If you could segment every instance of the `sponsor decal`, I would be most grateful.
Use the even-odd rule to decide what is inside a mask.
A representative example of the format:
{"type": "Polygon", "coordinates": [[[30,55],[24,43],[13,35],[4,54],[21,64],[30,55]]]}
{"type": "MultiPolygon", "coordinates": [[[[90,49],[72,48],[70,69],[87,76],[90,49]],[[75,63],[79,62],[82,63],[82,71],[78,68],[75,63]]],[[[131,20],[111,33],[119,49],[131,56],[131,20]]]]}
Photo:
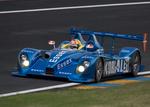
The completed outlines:
{"type": "Polygon", "coordinates": [[[105,73],[103,74],[108,75],[119,73],[124,73],[129,72],[129,61],[123,59],[119,59],[119,60],[110,61],[106,61],[105,64],[104,68],[105,72],[105,73]]]}
{"type": "Polygon", "coordinates": [[[31,69],[32,73],[33,72],[43,73],[45,71],[43,70],[35,69],[31,69]]]}
{"type": "Polygon", "coordinates": [[[22,50],[22,52],[30,53],[34,53],[34,51],[30,50],[22,50]]]}
{"type": "Polygon", "coordinates": [[[58,70],[67,66],[72,63],[72,60],[71,59],[67,59],[69,60],[65,60],[64,62],[58,64],[57,67],[58,70]]]}
{"type": "Polygon", "coordinates": [[[84,58],[87,59],[85,58],[92,59],[93,59],[93,57],[85,55],[86,56],[82,56],[82,58],[84,58]]]}
{"type": "Polygon", "coordinates": [[[65,72],[59,72],[59,74],[67,75],[71,75],[73,73],[65,72]]]}
{"type": "Polygon", "coordinates": [[[62,56],[67,52],[65,51],[60,51],[58,54],[48,61],[51,62],[57,62],[61,57],[62,56]]]}

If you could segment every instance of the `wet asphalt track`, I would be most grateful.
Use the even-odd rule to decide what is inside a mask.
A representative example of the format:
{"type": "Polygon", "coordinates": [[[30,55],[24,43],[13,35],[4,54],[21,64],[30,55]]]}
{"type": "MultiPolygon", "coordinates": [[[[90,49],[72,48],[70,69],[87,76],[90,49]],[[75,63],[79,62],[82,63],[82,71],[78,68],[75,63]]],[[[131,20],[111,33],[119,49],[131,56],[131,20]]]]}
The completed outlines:
{"type": "MultiPolygon", "coordinates": [[[[67,33],[70,27],[75,27],[84,28],[97,31],[105,31],[121,33],[129,33],[134,34],[146,32],[150,33],[150,5],[138,5],[136,6],[126,6],[112,7],[94,8],[86,9],[66,10],[52,11],[38,12],[24,13],[4,14],[0,14],[0,94],[10,92],[23,90],[41,87],[46,86],[67,83],[69,82],[67,80],[57,79],[52,79],[30,78],[28,79],[24,78],[20,78],[11,76],[11,70],[16,64],[17,58],[17,54],[22,48],[27,47],[42,49],[49,49],[47,42],[49,39],[54,40],[59,44],[63,40],[69,39],[69,35],[67,33]]],[[[40,0],[36,1],[32,0],[27,1],[23,0],[11,0],[13,1],[0,2],[0,11],[8,10],[25,9],[55,7],[79,5],[103,4],[108,3],[119,3],[124,1],[118,0],[115,1],[111,0],[100,0],[102,1],[97,0],[93,2],[90,0],[81,1],[79,2],[71,0],[67,0],[59,2],[56,0],[40,0]]],[[[116,46],[119,50],[121,46],[134,46],[142,48],[142,43],[138,42],[134,42],[123,40],[117,40],[116,46]]],[[[143,54],[143,58],[142,63],[146,66],[145,70],[150,70],[150,49],[149,51],[150,41],[148,47],[147,53],[143,54]]],[[[106,49],[108,48],[107,46],[109,41],[106,44],[106,49]]],[[[134,1],[141,1],[139,0],[131,0],[134,1]]],[[[126,0],[127,3],[130,0],[126,0]]],[[[150,39],[150,36],[147,37],[150,39]]]]}

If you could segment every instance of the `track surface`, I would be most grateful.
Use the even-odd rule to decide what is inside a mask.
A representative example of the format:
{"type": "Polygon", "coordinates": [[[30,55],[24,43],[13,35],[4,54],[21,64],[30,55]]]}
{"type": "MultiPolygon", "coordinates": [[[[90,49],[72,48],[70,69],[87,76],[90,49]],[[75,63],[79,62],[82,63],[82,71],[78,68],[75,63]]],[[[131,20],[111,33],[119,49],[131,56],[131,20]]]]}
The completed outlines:
{"type": "MultiPolygon", "coordinates": [[[[63,40],[69,39],[69,35],[67,33],[70,27],[76,26],[74,27],[84,28],[96,31],[105,31],[121,33],[129,33],[134,34],[146,32],[150,33],[150,5],[139,5],[135,6],[128,6],[110,7],[96,8],[84,9],[68,10],[50,11],[40,12],[24,13],[4,14],[0,14],[0,74],[0,94],[10,92],[23,90],[35,88],[52,85],[68,83],[68,81],[64,81],[56,79],[49,79],[31,78],[27,79],[25,78],[11,77],[11,70],[16,64],[17,58],[17,54],[22,48],[27,47],[42,49],[49,49],[47,42],[49,39],[54,40],[59,44],[63,40]]],[[[10,1],[0,2],[0,11],[8,10],[12,10],[29,9],[36,8],[59,7],[65,6],[84,5],[102,4],[111,3],[119,3],[124,1],[119,0],[113,1],[115,0],[97,0],[93,2],[90,0],[81,1],[79,2],[71,0],[66,0],[59,2],[55,0],[51,1],[47,0],[37,0],[39,1],[32,0],[28,1],[22,0],[12,0],[10,1]]],[[[142,43],[138,42],[134,42],[123,40],[118,40],[116,46],[119,50],[123,46],[134,46],[142,48],[142,43]]],[[[150,44],[149,41],[148,48],[147,53],[144,54],[142,62],[146,66],[145,70],[150,70],[150,56],[149,58],[150,52],[149,48],[150,44]]],[[[127,0],[125,2],[131,2],[131,0],[127,0]]],[[[132,0],[133,1],[141,1],[139,0],[132,0]]],[[[147,37],[150,41],[150,36],[147,37]]]]}

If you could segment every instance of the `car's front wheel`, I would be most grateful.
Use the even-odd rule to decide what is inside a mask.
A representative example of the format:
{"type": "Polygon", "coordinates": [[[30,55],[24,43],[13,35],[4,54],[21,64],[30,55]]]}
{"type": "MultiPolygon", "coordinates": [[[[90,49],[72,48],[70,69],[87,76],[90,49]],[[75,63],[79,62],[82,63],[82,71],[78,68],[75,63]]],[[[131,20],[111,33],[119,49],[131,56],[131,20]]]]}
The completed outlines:
{"type": "Polygon", "coordinates": [[[102,58],[101,58],[97,60],[96,65],[95,78],[95,82],[100,82],[100,80],[101,80],[104,69],[104,64],[102,58]]]}

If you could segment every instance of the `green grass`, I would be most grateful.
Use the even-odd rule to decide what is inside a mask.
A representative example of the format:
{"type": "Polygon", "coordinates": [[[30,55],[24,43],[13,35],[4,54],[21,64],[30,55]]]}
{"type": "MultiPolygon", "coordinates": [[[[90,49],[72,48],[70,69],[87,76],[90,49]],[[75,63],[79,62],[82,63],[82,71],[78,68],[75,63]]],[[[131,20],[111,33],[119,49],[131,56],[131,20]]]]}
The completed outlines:
{"type": "Polygon", "coordinates": [[[0,107],[150,107],[150,83],[148,80],[147,82],[143,82],[125,85],[117,87],[113,87],[104,89],[81,90],[70,88],[68,88],[60,90],[51,90],[43,92],[27,94],[0,98],[0,107]]]}

